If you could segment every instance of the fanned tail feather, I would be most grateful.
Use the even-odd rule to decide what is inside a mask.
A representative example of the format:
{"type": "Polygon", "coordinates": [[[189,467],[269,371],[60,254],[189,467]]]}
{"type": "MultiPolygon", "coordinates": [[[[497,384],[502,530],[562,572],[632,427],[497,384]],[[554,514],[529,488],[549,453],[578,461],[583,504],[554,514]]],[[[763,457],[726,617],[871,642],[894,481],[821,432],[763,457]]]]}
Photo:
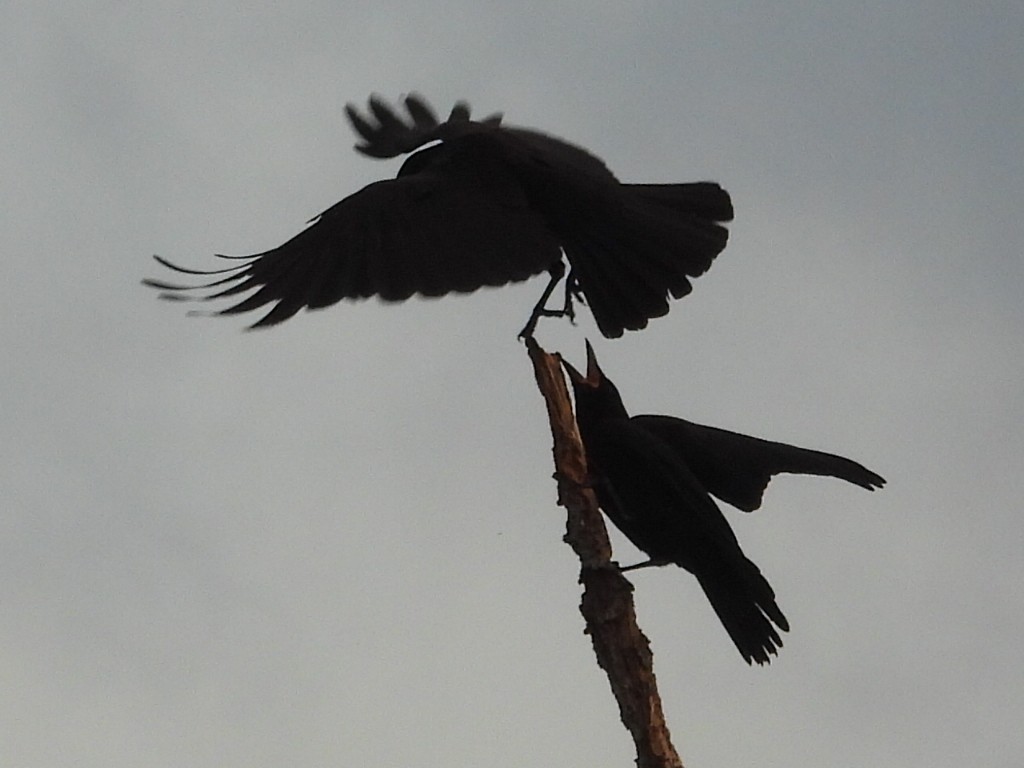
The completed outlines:
{"type": "Polygon", "coordinates": [[[717,222],[731,220],[732,208],[728,194],[715,183],[702,182],[693,184],[651,185],[622,185],[629,194],[625,203],[612,210],[597,208],[566,237],[565,251],[602,334],[611,338],[621,336],[624,330],[638,330],[646,327],[648,320],[668,313],[668,295],[678,299],[692,290],[689,278],[703,274],[726,245],[729,232],[717,222]]]}

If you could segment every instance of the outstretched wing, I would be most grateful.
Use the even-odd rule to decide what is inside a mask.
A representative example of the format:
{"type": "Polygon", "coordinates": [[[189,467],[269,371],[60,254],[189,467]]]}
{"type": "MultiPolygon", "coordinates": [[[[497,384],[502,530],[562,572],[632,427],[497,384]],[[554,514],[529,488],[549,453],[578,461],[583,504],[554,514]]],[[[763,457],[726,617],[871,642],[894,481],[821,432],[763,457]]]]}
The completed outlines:
{"type": "Polygon", "coordinates": [[[748,436],[663,415],[638,415],[630,419],[668,445],[680,456],[705,488],[714,496],[744,511],[752,511],[760,507],[764,491],[773,476],[782,473],[806,474],[836,477],[870,490],[881,487],[886,482],[883,478],[854,461],[839,456],[748,436]]]}
{"type": "Polygon", "coordinates": [[[369,117],[364,115],[352,104],[346,104],[346,114],[354,130],[363,139],[354,149],[367,156],[377,158],[390,158],[409,153],[434,140],[447,140],[464,134],[498,126],[501,121],[501,114],[493,114],[480,121],[470,120],[470,106],[462,100],[455,104],[445,122],[439,122],[433,110],[422,96],[414,93],[406,96],[403,102],[410,119],[405,121],[385,100],[375,94],[370,97],[368,104],[369,117]]]}
{"type": "Polygon", "coordinates": [[[276,249],[245,257],[223,257],[243,262],[227,269],[205,271],[185,269],[157,256],[162,264],[185,274],[224,275],[212,282],[194,287],[147,279],[145,283],[163,291],[166,298],[220,299],[254,290],[251,296],[219,312],[230,315],[272,305],[271,310],[250,327],[269,326],[286,320],[304,307],[315,309],[348,299],[378,296],[387,301],[401,301],[415,294],[435,296],[522,281],[554,265],[561,257],[560,244],[529,204],[517,180],[503,168],[501,158],[488,155],[486,145],[472,144],[452,150],[446,144],[422,150],[407,161],[420,167],[417,172],[405,172],[396,179],[374,183],[329,208],[303,231],[276,249]]]}

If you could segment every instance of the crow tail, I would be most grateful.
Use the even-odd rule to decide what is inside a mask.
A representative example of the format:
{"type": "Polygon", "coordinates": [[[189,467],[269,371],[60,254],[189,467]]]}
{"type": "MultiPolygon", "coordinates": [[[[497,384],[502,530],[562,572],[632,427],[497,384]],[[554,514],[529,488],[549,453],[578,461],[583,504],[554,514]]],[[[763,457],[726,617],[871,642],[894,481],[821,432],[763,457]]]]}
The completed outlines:
{"type": "Polygon", "coordinates": [[[689,279],[704,273],[727,243],[728,232],[721,222],[731,220],[733,212],[728,192],[710,181],[687,184],[621,184],[622,195],[588,210],[586,219],[566,235],[565,252],[602,334],[610,338],[621,336],[624,330],[639,330],[647,325],[648,320],[668,313],[668,297],[679,298],[693,290],[689,279]]]}
{"type": "Polygon", "coordinates": [[[788,622],[776,603],[774,592],[764,577],[752,562],[744,558],[739,568],[721,567],[714,572],[698,575],[698,580],[716,613],[741,654],[748,663],[766,664],[770,662],[770,655],[776,655],[778,648],[782,648],[782,641],[776,627],[784,632],[789,630],[788,622]]]}

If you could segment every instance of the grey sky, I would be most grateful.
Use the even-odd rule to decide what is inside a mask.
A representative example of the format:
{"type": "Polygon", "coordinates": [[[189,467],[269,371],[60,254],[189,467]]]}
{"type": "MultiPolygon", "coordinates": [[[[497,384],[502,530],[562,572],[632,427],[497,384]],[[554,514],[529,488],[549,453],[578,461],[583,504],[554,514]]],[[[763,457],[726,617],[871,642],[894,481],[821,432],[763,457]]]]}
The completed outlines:
{"type": "MultiPolygon", "coordinates": [[[[0,766],[628,765],[633,751],[580,626],[575,558],[562,542],[544,411],[516,336],[544,281],[440,301],[344,304],[247,335],[239,318],[193,319],[137,284],[160,273],[150,253],[204,267],[215,252],[249,253],[279,244],[334,201],[398,167],[354,155],[343,103],[419,90],[441,111],[457,99],[589,146],[625,181],[719,180],[733,195],[737,213],[729,248],[668,316],[616,342],[601,341],[585,311],[578,327],[543,321],[539,340],[580,363],[587,335],[634,412],[660,412],[848,455],[886,476],[890,485],[874,495],[833,480],[778,478],[759,513],[726,512],[747,552],[771,581],[793,628],[769,669],[744,665],[692,578],[675,568],[636,573],[639,620],[651,639],[669,723],[687,765],[1018,766],[1024,749],[1021,474],[1024,199],[1024,11],[1018,3],[606,3],[379,2],[206,6],[202,4],[23,4],[0,13],[0,181],[3,257],[0,564],[0,766]]],[[[631,562],[637,554],[616,537],[618,557],[631,562]]]]}

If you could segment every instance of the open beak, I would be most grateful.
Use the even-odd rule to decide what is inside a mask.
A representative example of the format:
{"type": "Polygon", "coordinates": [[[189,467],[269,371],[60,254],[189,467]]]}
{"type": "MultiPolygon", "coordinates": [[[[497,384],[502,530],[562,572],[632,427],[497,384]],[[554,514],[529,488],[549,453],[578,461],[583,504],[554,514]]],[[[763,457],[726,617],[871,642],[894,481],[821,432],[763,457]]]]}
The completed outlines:
{"type": "Polygon", "coordinates": [[[561,362],[565,369],[573,386],[584,385],[592,388],[596,388],[601,384],[604,379],[603,374],[598,365],[595,353],[588,339],[586,342],[587,358],[587,375],[584,376],[570,364],[562,358],[561,362]]]}

